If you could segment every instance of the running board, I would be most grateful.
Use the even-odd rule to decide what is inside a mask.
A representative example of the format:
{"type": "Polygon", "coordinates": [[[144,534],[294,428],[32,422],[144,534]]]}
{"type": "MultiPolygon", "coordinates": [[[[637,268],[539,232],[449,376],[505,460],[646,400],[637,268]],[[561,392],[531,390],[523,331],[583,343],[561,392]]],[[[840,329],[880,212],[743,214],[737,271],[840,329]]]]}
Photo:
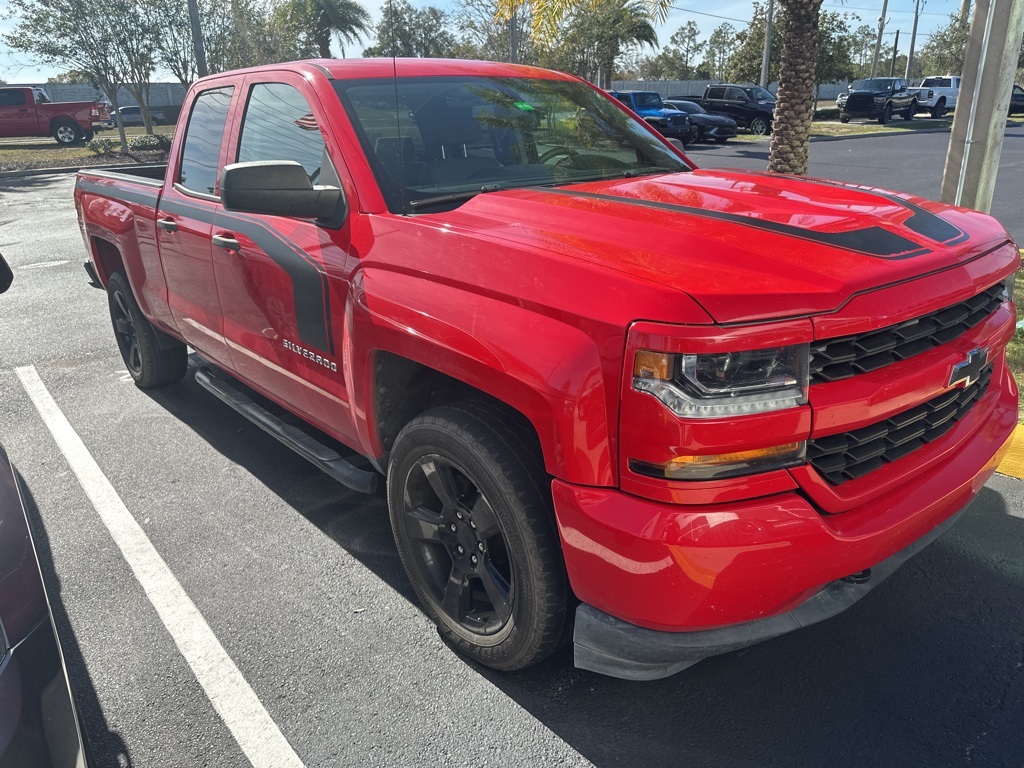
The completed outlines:
{"type": "Polygon", "coordinates": [[[296,427],[288,424],[257,404],[245,393],[216,376],[208,368],[200,368],[195,375],[196,381],[230,407],[323,471],[327,475],[351,489],[368,494],[375,493],[378,483],[377,472],[359,469],[344,459],[335,451],[296,427]]]}

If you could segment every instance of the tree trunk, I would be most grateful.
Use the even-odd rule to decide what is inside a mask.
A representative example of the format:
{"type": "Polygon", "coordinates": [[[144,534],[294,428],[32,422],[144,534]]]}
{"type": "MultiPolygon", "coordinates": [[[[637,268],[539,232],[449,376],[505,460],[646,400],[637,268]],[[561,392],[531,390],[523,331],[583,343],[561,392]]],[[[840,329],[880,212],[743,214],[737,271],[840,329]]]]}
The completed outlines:
{"type": "Polygon", "coordinates": [[[770,152],[769,171],[803,175],[808,172],[810,127],[814,115],[819,13],[823,0],[780,0],[786,15],[786,24],[780,70],[779,85],[770,152]]]}
{"type": "MultiPolygon", "coordinates": [[[[105,82],[101,86],[111,104],[111,110],[115,112],[119,110],[119,105],[117,95],[120,84],[105,82]]],[[[121,144],[121,155],[127,155],[129,151],[127,138],[122,121],[119,115],[116,121],[116,126],[118,131],[121,144]]]]}

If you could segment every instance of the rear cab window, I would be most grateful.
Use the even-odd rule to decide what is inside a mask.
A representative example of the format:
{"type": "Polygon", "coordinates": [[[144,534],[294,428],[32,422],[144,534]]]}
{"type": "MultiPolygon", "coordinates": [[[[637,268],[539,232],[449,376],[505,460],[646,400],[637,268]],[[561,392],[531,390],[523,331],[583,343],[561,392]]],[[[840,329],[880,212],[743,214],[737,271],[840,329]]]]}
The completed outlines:
{"type": "Polygon", "coordinates": [[[176,181],[186,190],[204,195],[216,195],[219,172],[219,163],[221,148],[234,87],[224,86],[202,92],[196,98],[188,122],[176,181]]]}

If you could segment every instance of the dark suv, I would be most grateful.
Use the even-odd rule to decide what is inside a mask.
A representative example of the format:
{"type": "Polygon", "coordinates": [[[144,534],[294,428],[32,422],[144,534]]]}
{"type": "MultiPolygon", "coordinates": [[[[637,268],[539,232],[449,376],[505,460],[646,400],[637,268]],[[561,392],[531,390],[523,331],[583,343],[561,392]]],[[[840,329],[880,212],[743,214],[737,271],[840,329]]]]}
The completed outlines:
{"type": "Polygon", "coordinates": [[[739,126],[749,129],[752,134],[763,135],[771,132],[774,119],[775,97],[767,90],[755,85],[718,84],[707,86],[699,104],[710,114],[728,117],[735,121],[739,126]]]}
{"type": "Polygon", "coordinates": [[[905,120],[912,120],[917,110],[918,102],[915,93],[908,90],[907,82],[904,78],[880,77],[854,81],[849,87],[848,92],[839,94],[836,101],[837,106],[840,110],[840,122],[847,123],[853,117],[873,119],[884,125],[897,113],[902,114],[905,120]]]}

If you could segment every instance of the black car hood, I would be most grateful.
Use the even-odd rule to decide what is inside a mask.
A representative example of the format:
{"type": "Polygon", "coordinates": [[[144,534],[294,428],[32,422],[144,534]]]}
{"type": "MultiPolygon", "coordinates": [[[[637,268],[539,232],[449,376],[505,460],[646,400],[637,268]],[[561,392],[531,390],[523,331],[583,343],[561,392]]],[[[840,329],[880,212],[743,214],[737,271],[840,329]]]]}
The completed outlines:
{"type": "Polygon", "coordinates": [[[863,95],[878,96],[889,95],[891,92],[887,90],[853,90],[846,92],[850,95],[857,94],[863,95]]]}

